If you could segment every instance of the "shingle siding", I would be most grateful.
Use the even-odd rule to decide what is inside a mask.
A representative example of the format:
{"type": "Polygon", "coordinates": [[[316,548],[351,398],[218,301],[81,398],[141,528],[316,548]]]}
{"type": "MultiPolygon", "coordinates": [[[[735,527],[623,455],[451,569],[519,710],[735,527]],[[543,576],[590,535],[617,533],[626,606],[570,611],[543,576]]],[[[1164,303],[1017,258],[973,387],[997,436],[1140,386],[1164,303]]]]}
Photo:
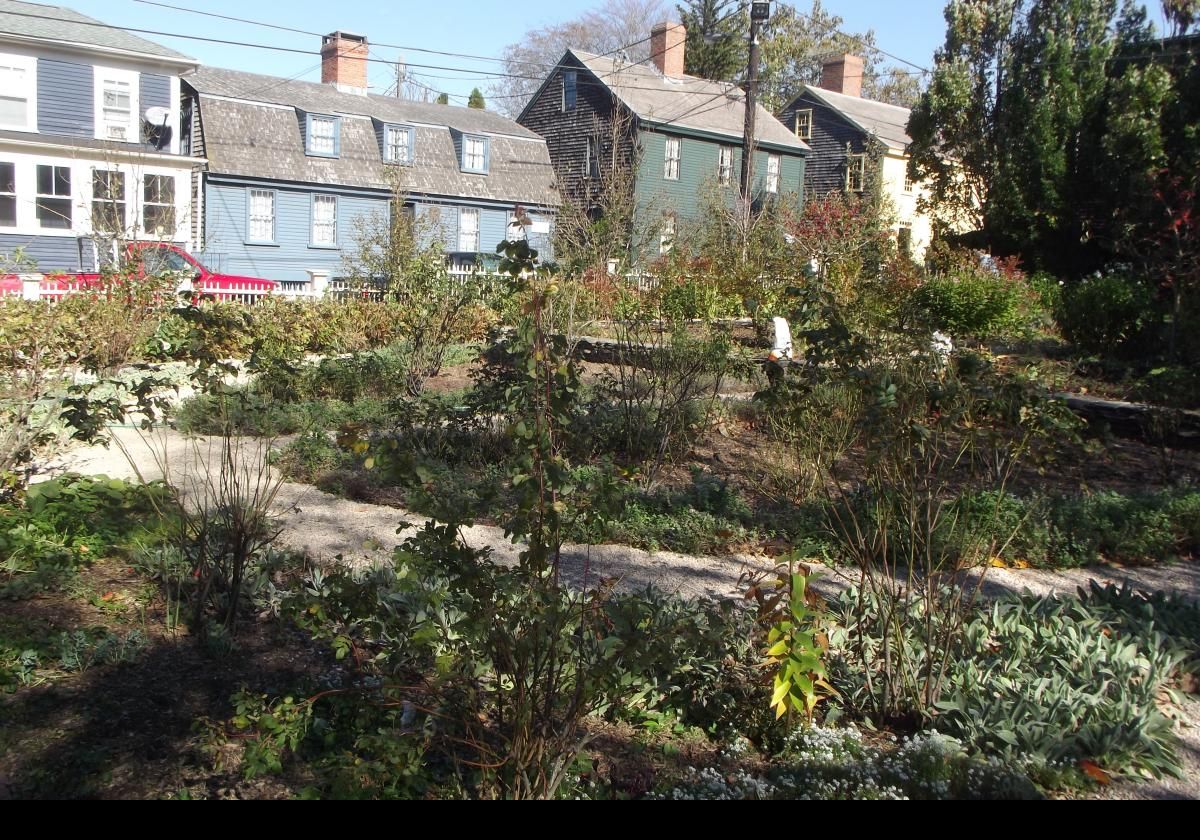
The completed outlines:
{"type": "Polygon", "coordinates": [[[577,71],[576,107],[563,111],[563,70],[556,70],[521,116],[520,123],[538,134],[546,141],[559,189],[564,198],[586,208],[595,202],[600,180],[586,177],[587,137],[596,137],[599,158],[611,167],[615,160],[618,167],[632,167],[635,160],[635,143],[630,118],[626,117],[625,131],[617,135],[613,126],[617,113],[613,97],[600,81],[596,80],[579,60],[569,54],[562,61],[563,66],[577,71]]]}
{"type": "Polygon", "coordinates": [[[805,174],[805,194],[812,197],[819,197],[831,192],[843,192],[846,185],[847,143],[855,154],[866,151],[868,138],[862,130],[850,124],[822,102],[808,95],[801,95],[778,116],[785,125],[794,129],[796,111],[811,109],[813,113],[811,138],[807,141],[813,150],[808,161],[805,174]]]}
{"type": "Polygon", "coordinates": [[[91,65],[44,58],[39,58],[37,70],[38,132],[46,134],[90,138],[94,136],[94,71],[91,65]]]}

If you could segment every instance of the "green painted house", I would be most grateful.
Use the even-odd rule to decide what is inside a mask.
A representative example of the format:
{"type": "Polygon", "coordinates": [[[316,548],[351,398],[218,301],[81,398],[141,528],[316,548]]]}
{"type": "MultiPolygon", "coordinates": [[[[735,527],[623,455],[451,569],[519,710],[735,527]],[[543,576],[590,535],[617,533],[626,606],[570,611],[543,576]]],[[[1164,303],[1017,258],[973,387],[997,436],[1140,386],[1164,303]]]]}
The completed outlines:
{"type": "MultiPolygon", "coordinates": [[[[685,29],[679,24],[659,24],[652,31],[650,63],[630,63],[617,56],[601,56],[573,49],[567,51],[518,118],[520,124],[545,138],[561,197],[596,220],[615,204],[614,191],[626,193],[632,202],[636,230],[647,240],[633,250],[650,257],[669,249],[676,229],[696,217],[710,196],[723,197],[731,207],[739,197],[745,110],[744,92],[733,84],[705,80],[683,74],[685,29]]],[[[765,109],[757,107],[752,192],[755,205],[778,201],[801,203],[809,146],[765,109]]]]}

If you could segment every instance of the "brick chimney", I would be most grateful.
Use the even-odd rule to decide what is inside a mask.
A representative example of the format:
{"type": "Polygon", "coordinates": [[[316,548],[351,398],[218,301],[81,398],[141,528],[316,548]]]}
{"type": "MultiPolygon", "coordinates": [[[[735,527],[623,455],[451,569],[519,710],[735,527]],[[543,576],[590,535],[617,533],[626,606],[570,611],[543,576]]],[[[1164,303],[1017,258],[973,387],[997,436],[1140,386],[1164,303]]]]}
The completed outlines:
{"type": "Polygon", "coordinates": [[[819,87],[823,89],[856,97],[861,97],[864,63],[861,57],[850,54],[845,54],[826,60],[822,66],[822,72],[819,87]]]}
{"type": "Polygon", "coordinates": [[[340,91],[366,94],[368,86],[367,60],[369,51],[368,43],[365,36],[340,31],[336,31],[323,37],[321,46],[322,68],[322,83],[335,85],[340,91]]]}
{"type": "Polygon", "coordinates": [[[679,78],[685,76],[685,55],[686,27],[681,23],[662,22],[653,26],[651,33],[651,58],[664,77],[679,78]]]}

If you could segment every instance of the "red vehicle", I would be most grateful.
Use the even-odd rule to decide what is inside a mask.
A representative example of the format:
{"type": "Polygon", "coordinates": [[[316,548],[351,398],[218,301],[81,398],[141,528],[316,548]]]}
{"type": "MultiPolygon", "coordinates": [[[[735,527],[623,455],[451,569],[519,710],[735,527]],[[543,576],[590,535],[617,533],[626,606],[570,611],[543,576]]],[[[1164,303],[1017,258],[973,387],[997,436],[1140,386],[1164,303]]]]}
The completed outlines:
{"type": "MultiPolygon", "coordinates": [[[[236,300],[249,304],[275,292],[277,284],[271,280],[212,272],[201,262],[179,246],[163,242],[131,242],[126,245],[126,260],[136,261],[138,276],[163,272],[176,273],[182,278],[178,289],[220,300],[236,300]]],[[[40,276],[38,298],[56,300],[68,295],[97,288],[104,280],[103,274],[94,272],[77,273],[55,273],[46,275],[0,276],[0,296],[13,295],[33,296],[25,291],[24,279],[40,276]]]]}

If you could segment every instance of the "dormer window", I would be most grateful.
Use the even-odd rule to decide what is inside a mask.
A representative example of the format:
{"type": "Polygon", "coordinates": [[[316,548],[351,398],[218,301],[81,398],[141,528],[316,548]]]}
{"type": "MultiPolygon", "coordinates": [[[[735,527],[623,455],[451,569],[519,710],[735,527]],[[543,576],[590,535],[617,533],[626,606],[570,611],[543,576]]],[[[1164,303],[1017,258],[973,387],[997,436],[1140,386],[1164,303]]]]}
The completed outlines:
{"type": "Polygon", "coordinates": [[[336,117],[313,114],[307,114],[306,153],[313,156],[337,157],[340,150],[340,119],[336,117]]]}
{"type": "Polygon", "coordinates": [[[489,140],[484,137],[465,135],[462,142],[462,152],[461,169],[466,172],[481,174],[487,174],[489,166],[489,140]]]}
{"type": "Polygon", "coordinates": [[[384,158],[385,162],[407,165],[413,163],[414,131],[411,127],[395,125],[385,125],[383,131],[384,149],[384,158]]]}

